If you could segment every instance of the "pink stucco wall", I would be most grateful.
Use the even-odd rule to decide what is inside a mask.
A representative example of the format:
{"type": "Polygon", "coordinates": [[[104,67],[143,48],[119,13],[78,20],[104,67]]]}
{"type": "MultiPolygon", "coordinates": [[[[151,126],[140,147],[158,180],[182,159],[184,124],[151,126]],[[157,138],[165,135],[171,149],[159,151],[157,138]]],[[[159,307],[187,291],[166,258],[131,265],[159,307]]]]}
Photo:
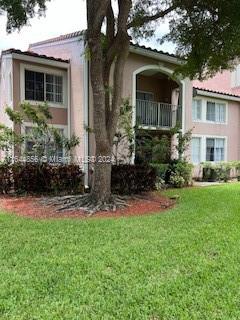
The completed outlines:
{"type": "MultiPolygon", "coordinates": [[[[227,138],[227,153],[226,160],[229,161],[236,160],[240,160],[240,117],[240,102],[229,101],[227,95],[224,101],[222,102],[226,102],[228,110],[227,113],[228,115],[227,124],[215,124],[207,122],[192,122],[192,111],[189,109],[186,116],[187,118],[187,124],[188,128],[193,128],[193,134],[207,136],[218,136],[227,138]]],[[[231,71],[224,71],[218,73],[213,77],[207,80],[201,82],[196,80],[192,82],[193,86],[198,88],[210,90],[233,95],[240,95],[240,87],[233,87],[233,75],[231,71]]],[[[206,97],[197,97],[200,99],[209,99],[206,97]]],[[[214,100],[214,96],[210,98],[214,100]]]]}
{"type": "Polygon", "coordinates": [[[240,118],[240,104],[236,102],[229,102],[227,108],[228,106],[228,118],[226,124],[218,124],[199,122],[193,122],[193,128],[194,126],[193,134],[205,135],[212,136],[221,136],[227,138],[227,161],[232,161],[240,159],[240,128],[239,124],[240,118]]]}
{"type": "Polygon", "coordinates": [[[220,92],[227,93],[240,96],[240,87],[232,87],[232,72],[227,70],[225,70],[225,71],[217,73],[215,76],[207,80],[203,81],[199,81],[197,80],[193,81],[193,86],[204,89],[206,89],[220,92]]]}

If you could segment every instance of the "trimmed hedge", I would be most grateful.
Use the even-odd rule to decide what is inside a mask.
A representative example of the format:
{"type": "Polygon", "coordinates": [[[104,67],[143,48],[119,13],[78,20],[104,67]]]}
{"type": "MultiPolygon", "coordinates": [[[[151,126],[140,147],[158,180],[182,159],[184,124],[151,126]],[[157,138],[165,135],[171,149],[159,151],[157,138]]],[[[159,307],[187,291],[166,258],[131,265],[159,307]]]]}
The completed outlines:
{"type": "Polygon", "coordinates": [[[18,163],[14,164],[5,164],[0,167],[0,182],[1,184],[0,193],[7,193],[11,190],[13,190],[17,193],[40,194],[47,193],[52,194],[67,193],[69,194],[82,193],[84,188],[83,179],[84,175],[79,166],[71,164],[67,165],[36,164],[30,163],[18,163]]]}
{"type": "MultiPolygon", "coordinates": [[[[79,166],[74,164],[68,165],[55,165],[43,163],[44,164],[26,163],[18,163],[14,164],[2,164],[0,167],[0,193],[7,193],[11,190],[17,193],[38,194],[72,194],[83,193],[84,189],[83,179],[84,175],[79,166]]],[[[135,194],[155,189],[157,176],[156,169],[148,166],[136,165],[120,165],[112,167],[112,192],[118,194],[135,194]]]]}
{"type": "Polygon", "coordinates": [[[0,194],[6,194],[10,192],[12,188],[12,178],[11,171],[8,164],[4,163],[1,163],[0,166],[0,194]]]}
{"type": "Polygon", "coordinates": [[[112,192],[118,194],[123,194],[127,195],[131,194],[135,194],[143,192],[155,190],[156,186],[156,180],[157,178],[156,169],[149,166],[137,165],[116,165],[112,167],[112,192]]]}

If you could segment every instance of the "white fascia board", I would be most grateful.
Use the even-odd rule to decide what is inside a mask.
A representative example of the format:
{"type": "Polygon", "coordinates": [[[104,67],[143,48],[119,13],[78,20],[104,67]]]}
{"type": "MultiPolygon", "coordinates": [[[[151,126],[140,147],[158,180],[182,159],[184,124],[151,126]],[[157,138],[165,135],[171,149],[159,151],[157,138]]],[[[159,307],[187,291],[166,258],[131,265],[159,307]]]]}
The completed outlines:
{"type": "Polygon", "coordinates": [[[194,89],[195,93],[194,92],[194,97],[199,96],[209,97],[214,98],[230,101],[240,102],[240,97],[236,97],[228,95],[229,94],[224,94],[212,92],[210,92],[203,90],[198,89],[194,89]]]}
{"type": "Polygon", "coordinates": [[[34,57],[22,54],[16,53],[12,53],[12,58],[20,60],[34,63],[38,63],[55,67],[66,69],[68,69],[69,65],[69,63],[65,62],[57,61],[49,59],[47,59],[39,57],[34,57]]]}
{"type": "Polygon", "coordinates": [[[155,52],[154,52],[150,50],[138,47],[131,45],[130,48],[130,52],[133,53],[141,55],[147,57],[162,61],[168,62],[173,64],[180,65],[184,64],[184,61],[181,60],[175,57],[170,56],[166,54],[155,52]]]}
{"type": "Polygon", "coordinates": [[[34,44],[34,43],[29,45],[29,48],[42,48],[55,46],[61,44],[68,44],[73,42],[82,41],[84,40],[84,36],[80,35],[81,36],[78,36],[66,39],[54,40],[44,43],[34,44]]]}

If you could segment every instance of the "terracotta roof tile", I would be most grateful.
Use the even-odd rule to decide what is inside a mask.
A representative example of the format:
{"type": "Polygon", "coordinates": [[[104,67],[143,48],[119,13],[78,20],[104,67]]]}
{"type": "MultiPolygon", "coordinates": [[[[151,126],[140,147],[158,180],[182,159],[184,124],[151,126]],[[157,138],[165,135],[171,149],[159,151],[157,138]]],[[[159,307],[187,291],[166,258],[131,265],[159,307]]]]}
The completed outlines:
{"type": "Polygon", "coordinates": [[[83,36],[85,32],[84,30],[82,31],[78,31],[71,33],[52,38],[41,41],[34,43],[30,44],[30,47],[34,47],[45,44],[61,41],[77,37],[83,36]]]}
{"type": "Polygon", "coordinates": [[[2,51],[2,55],[7,54],[15,53],[18,54],[34,57],[39,58],[51,60],[59,62],[69,63],[69,60],[66,60],[58,58],[47,56],[42,54],[38,54],[34,52],[30,51],[23,51],[16,49],[12,48],[7,50],[2,51]]]}
{"type": "Polygon", "coordinates": [[[213,90],[204,88],[202,88],[194,86],[193,89],[195,90],[199,90],[211,93],[219,94],[228,96],[238,98],[240,98],[240,95],[236,95],[231,93],[229,93],[218,91],[213,90]]]}

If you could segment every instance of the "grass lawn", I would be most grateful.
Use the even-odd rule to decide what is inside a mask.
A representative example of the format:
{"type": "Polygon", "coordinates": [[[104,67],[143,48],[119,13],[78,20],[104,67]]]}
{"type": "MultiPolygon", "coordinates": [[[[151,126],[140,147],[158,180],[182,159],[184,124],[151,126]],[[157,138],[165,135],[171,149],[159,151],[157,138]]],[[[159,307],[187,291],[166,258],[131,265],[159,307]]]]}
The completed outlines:
{"type": "Polygon", "coordinates": [[[169,191],[181,195],[181,201],[173,210],[157,215],[116,219],[64,220],[33,220],[0,213],[0,319],[46,320],[65,319],[101,319],[105,320],[112,319],[146,319],[150,320],[203,319],[209,320],[218,319],[240,319],[240,184],[229,184],[215,187],[169,191]]]}

